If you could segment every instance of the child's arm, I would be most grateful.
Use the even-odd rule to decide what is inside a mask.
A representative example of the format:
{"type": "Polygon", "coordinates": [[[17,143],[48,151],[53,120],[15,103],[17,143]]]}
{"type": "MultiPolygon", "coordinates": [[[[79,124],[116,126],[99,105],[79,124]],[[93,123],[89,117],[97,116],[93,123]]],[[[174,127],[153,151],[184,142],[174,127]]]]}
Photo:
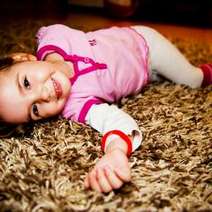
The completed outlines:
{"type": "MultiPolygon", "coordinates": [[[[142,138],[142,134],[135,120],[128,114],[114,105],[109,105],[105,103],[101,104],[95,105],[93,105],[89,110],[85,118],[86,124],[90,125],[90,126],[98,131],[103,135],[104,135],[110,131],[115,130],[119,130],[131,137],[132,141],[132,151],[133,151],[139,147],[141,143],[142,138]]],[[[116,134],[108,136],[105,144],[105,148],[106,150],[108,144],[110,143],[112,139],[118,138],[120,137],[116,134]]]]}
{"type": "Polygon", "coordinates": [[[108,146],[106,150],[106,154],[98,161],[94,168],[90,171],[86,177],[85,182],[85,186],[86,188],[90,188],[100,192],[110,192],[111,190],[120,188],[125,182],[129,182],[130,180],[130,167],[128,162],[128,158],[126,153],[127,151],[127,147],[125,143],[120,139],[114,139],[108,146]]]}
{"type": "Polygon", "coordinates": [[[85,180],[85,186],[101,192],[108,192],[114,189],[120,188],[124,182],[130,181],[130,166],[129,168],[127,153],[131,147],[133,151],[140,145],[141,141],[141,133],[136,123],[133,118],[115,106],[110,106],[107,104],[98,105],[92,106],[88,113],[86,117],[86,123],[90,125],[96,129],[104,135],[103,138],[110,132],[117,132],[121,131],[121,137],[118,132],[118,134],[107,136],[104,150],[106,154],[99,160],[91,172],[89,172],[85,180]],[[129,146],[129,141],[132,146],[129,146]]]}

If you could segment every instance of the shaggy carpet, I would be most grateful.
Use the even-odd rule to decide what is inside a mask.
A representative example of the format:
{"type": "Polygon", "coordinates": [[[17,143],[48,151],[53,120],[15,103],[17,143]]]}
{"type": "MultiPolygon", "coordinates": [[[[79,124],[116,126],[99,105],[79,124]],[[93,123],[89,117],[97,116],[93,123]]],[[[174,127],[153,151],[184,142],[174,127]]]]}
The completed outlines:
{"type": "MultiPolygon", "coordinates": [[[[120,107],[135,118],[143,132],[144,138],[142,146],[131,155],[130,162],[132,173],[132,181],[121,188],[108,194],[101,194],[94,191],[84,189],[83,183],[86,173],[91,169],[102,154],[100,147],[101,136],[94,130],[60,118],[34,124],[31,128],[25,127],[23,132],[8,138],[0,138],[0,211],[34,211],[151,211],[202,211],[212,211],[212,87],[193,89],[165,81],[161,83],[148,85],[139,95],[121,100],[120,107]]],[[[16,51],[34,52],[35,46],[34,34],[39,27],[50,22],[40,21],[20,23],[18,22],[0,28],[0,43],[1,55],[16,51]]],[[[170,38],[192,63],[197,65],[204,62],[212,61],[212,46],[203,42],[199,43],[194,41],[170,38]]],[[[81,29],[91,30],[85,27],[74,26],[81,29]]],[[[66,24],[71,25],[68,21],[66,24]]]]}

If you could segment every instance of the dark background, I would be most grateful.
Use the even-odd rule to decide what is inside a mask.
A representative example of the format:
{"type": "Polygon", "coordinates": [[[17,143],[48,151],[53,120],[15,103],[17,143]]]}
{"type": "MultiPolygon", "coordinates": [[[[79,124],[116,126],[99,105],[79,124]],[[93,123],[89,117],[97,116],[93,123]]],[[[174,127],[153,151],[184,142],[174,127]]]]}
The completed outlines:
{"type": "Polygon", "coordinates": [[[95,7],[86,7],[71,5],[71,0],[9,0],[5,1],[1,1],[0,10],[1,20],[5,20],[12,17],[12,18],[27,17],[31,16],[35,17],[56,16],[65,16],[70,13],[79,11],[85,13],[95,13],[114,18],[125,19],[130,19],[142,21],[146,21],[166,23],[171,23],[183,25],[189,25],[203,27],[212,27],[212,0],[134,0],[137,4],[132,13],[128,14],[122,11],[112,9],[108,7],[99,8],[95,7]]]}

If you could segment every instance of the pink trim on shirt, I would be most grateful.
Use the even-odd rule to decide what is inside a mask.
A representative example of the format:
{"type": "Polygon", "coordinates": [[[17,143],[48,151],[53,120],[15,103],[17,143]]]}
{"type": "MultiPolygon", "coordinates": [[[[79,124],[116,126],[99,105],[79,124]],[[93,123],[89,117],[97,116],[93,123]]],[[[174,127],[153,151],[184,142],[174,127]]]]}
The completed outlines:
{"type": "Polygon", "coordinates": [[[65,61],[70,61],[73,63],[74,71],[74,75],[70,80],[72,86],[79,76],[86,74],[90,72],[95,71],[99,69],[106,69],[107,67],[107,65],[103,63],[98,63],[91,59],[92,58],[77,56],[79,55],[70,55],[68,54],[62,49],[61,48],[54,45],[46,45],[39,49],[37,53],[37,58],[38,60],[42,60],[46,55],[43,54],[53,51],[54,51],[59,54],[63,57],[65,61]],[[91,64],[92,65],[82,70],[79,70],[78,63],[79,62],[83,62],[89,64],[91,64]]]}
{"type": "Polygon", "coordinates": [[[96,104],[100,104],[104,102],[103,101],[99,99],[91,99],[87,101],[83,106],[83,107],[80,112],[78,119],[79,122],[84,123],[85,123],[85,118],[88,112],[92,105],[96,104]]]}
{"type": "Polygon", "coordinates": [[[36,55],[38,60],[43,60],[46,55],[43,54],[53,51],[54,51],[61,55],[64,59],[65,60],[70,59],[68,54],[62,49],[61,48],[54,45],[47,45],[42,47],[37,51],[37,55],[36,55]]]}

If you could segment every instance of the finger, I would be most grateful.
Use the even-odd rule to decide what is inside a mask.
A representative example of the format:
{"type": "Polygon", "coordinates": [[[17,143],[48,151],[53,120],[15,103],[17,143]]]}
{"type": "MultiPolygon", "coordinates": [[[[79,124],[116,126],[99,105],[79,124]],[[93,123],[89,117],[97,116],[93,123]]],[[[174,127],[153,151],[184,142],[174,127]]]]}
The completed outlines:
{"type": "Polygon", "coordinates": [[[117,189],[121,187],[123,184],[123,183],[120,179],[114,172],[110,167],[105,167],[104,170],[106,176],[110,184],[113,189],[117,189]]]}
{"type": "Polygon", "coordinates": [[[121,169],[119,168],[115,168],[114,171],[115,173],[120,179],[121,180],[125,182],[129,182],[131,179],[131,177],[130,168],[121,169]]]}
{"type": "Polygon", "coordinates": [[[106,193],[111,191],[113,189],[108,181],[104,171],[104,168],[100,168],[98,169],[97,170],[97,180],[99,183],[101,190],[106,193]]]}
{"type": "Polygon", "coordinates": [[[19,58],[20,58],[20,56],[24,53],[12,53],[8,55],[14,59],[19,58]]]}
{"type": "Polygon", "coordinates": [[[21,55],[17,55],[13,54],[15,55],[11,55],[12,59],[16,61],[19,61],[20,60],[22,56],[21,55]]]}
{"type": "Polygon", "coordinates": [[[16,56],[12,57],[14,61],[15,60],[17,62],[28,61],[28,57],[24,55],[14,55],[16,56]]]}
{"type": "Polygon", "coordinates": [[[10,53],[10,57],[11,57],[15,59],[19,59],[27,55],[25,54],[27,53],[12,53],[11,55],[10,53]]]}
{"type": "Polygon", "coordinates": [[[19,59],[19,61],[28,61],[29,60],[28,56],[24,55],[25,56],[21,56],[19,59]]]}
{"type": "Polygon", "coordinates": [[[10,54],[10,58],[11,56],[15,61],[19,62],[24,61],[36,61],[37,59],[35,56],[29,53],[13,53],[15,54],[10,54]]]}
{"type": "Polygon", "coordinates": [[[28,56],[28,60],[32,61],[36,61],[37,59],[34,55],[30,54],[26,55],[28,56]]]}
{"type": "Polygon", "coordinates": [[[98,182],[97,179],[96,170],[95,169],[93,170],[89,173],[88,178],[89,184],[91,188],[99,192],[102,192],[101,187],[100,187],[98,182]]]}

